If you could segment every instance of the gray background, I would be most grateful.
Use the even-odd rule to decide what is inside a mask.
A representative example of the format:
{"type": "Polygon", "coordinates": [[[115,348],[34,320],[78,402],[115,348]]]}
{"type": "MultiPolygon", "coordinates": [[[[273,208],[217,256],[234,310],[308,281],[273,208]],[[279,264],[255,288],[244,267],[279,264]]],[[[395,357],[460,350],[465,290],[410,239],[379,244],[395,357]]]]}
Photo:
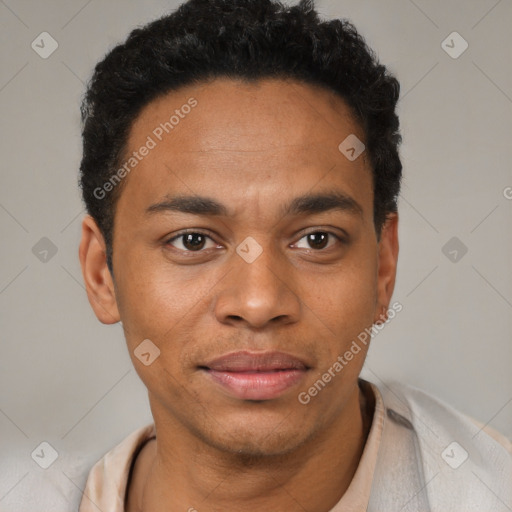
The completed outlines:
{"type": "MultiPolygon", "coordinates": [[[[403,311],[375,338],[362,376],[378,384],[388,379],[407,382],[441,398],[463,412],[512,437],[512,200],[510,155],[512,100],[511,45],[512,3],[506,0],[438,1],[413,0],[369,1],[317,1],[317,6],[323,15],[350,18],[401,83],[402,91],[399,112],[404,140],[401,151],[405,174],[400,203],[400,261],[394,299],[403,304],[403,311]],[[440,43],[455,30],[470,44],[467,50],[455,60],[444,51],[440,43]],[[467,254],[454,263],[441,250],[453,236],[467,247],[467,254]]],[[[29,492],[32,475],[43,472],[29,456],[42,441],[48,441],[61,454],[83,452],[95,461],[135,429],[152,421],[145,390],[129,359],[120,325],[104,326],[97,321],[86,298],[78,258],[82,206],[77,185],[77,171],[81,156],[79,105],[85,84],[96,62],[134,28],[177,6],[176,1],[92,0],[0,1],[1,68],[0,73],[0,103],[2,110],[0,217],[1,236],[0,297],[1,330],[0,359],[0,458],[18,460],[16,467],[0,475],[0,508],[17,494],[29,492]],[[42,31],[48,31],[60,46],[48,59],[42,59],[30,46],[42,31]],[[45,236],[57,247],[57,253],[44,263],[31,250],[45,236]]]]}

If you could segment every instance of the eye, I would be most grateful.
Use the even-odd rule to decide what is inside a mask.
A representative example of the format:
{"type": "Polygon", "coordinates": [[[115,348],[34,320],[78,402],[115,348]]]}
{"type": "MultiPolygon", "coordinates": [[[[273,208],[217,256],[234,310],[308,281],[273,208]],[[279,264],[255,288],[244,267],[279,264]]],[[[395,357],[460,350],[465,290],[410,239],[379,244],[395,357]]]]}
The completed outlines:
{"type": "Polygon", "coordinates": [[[333,233],[325,231],[314,231],[316,232],[311,232],[302,237],[300,240],[307,240],[304,242],[310,246],[300,247],[298,244],[297,247],[301,248],[319,250],[323,250],[327,247],[331,247],[332,245],[328,245],[329,237],[336,239],[339,242],[344,243],[344,241],[341,237],[336,235],[333,233]]]}
{"type": "MultiPolygon", "coordinates": [[[[166,241],[165,244],[185,253],[202,252],[207,249],[216,247],[217,245],[209,235],[198,231],[188,231],[176,235],[166,241]],[[208,240],[211,244],[210,247],[207,247],[208,240]]],[[[321,251],[332,246],[336,241],[343,244],[346,243],[343,238],[331,232],[318,230],[313,232],[308,233],[301,238],[296,246],[297,248],[312,249],[316,251],[321,251]],[[305,240],[305,246],[300,244],[302,240],[305,240]]]]}
{"type": "Polygon", "coordinates": [[[203,233],[199,232],[185,232],[177,235],[166,241],[166,245],[170,245],[175,248],[182,251],[187,252],[201,252],[201,250],[205,248],[205,244],[208,239],[213,243],[212,248],[216,245],[214,241],[207,235],[203,233]]]}

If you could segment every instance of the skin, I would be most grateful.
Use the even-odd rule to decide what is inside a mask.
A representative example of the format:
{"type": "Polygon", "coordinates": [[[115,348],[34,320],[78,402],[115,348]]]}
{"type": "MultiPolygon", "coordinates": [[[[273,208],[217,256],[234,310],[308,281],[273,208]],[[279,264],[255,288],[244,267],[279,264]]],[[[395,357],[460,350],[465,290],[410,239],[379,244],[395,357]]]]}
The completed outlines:
{"type": "Polygon", "coordinates": [[[350,133],[364,141],[364,133],[342,99],[327,90],[298,82],[268,79],[252,85],[224,78],[172,92],[146,105],[134,123],[127,143],[128,153],[140,147],[155,128],[192,96],[199,104],[149,153],[125,179],[115,215],[112,276],[106,265],[104,239],[92,217],[84,217],[79,254],[88,297],[98,319],[107,324],[122,321],[129,352],[138,375],[146,386],[158,439],[147,444],[137,459],[127,501],[128,511],[217,511],[330,511],[350,485],[362,453],[372,418],[357,384],[368,347],[363,348],[306,406],[298,402],[298,393],[308,390],[366,328],[383,319],[393,292],[398,254],[397,214],[390,214],[378,240],[373,221],[373,185],[369,161],[365,152],[352,163],[337,148],[350,133]],[[301,382],[275,399],[258,401],[230,397],[197,367],[218,356],[238,350],[257,352],[281,350],[307,361],[310,367],[301,382]],[[299,195],[335,191],[351,197],[362,211],[337,210],[284,216],[281,208],[299,195]],[[229,216],[197,215],[172,211],[146,214],[147,207],[163,200],[166,194],[208,196],[227,206],[229,216]],[[147,338],[160,348],[160,357],[145,367],[134,354],[134,349],[147,338]],[[250,235],[264,251],[253,263],[247,263],[235,250],[250,235]],[[189,227],[207,235],[196,250],[182,238],[168,241],[189,227]],[[307,233],[332,233],[325,243],[306,237],[307,233]],[[335,236],[346,237],[343,244],[335,236]]]}

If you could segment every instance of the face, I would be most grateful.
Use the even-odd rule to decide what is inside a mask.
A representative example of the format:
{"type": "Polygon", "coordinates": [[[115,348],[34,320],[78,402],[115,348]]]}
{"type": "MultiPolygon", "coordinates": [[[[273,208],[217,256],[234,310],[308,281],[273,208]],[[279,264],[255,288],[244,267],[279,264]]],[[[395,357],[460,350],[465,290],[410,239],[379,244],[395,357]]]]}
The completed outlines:
{"type": "Polygon", "coordinates": [[[364,142],[364,134],[343,101],[328,91],[295,82],[267,80],[254,84],[220,80],[165,95],[146,106],[132,126],[126,153],[127,160],[137,150],[137,162],[125,177],[115,216],[113,251],[114,284],[104,262],[104,243],[93,221],[86,218],[80,254],[90,300],[99,319],[107,324],[121,319],[133,365],[147,388],[155,422],[174,426],[223,451],[252,454],[283,454],[306,442],[341,417],[355,389],[368,347],[364,346],[339,372],[331,370],[363,331],[388,307],[394,284],[397,251],[395,215],[386,225],[378,242],[373,221],[373,190],[371,169],[365,151],[355,160],[347,158],[338,147],[350,134],[364,142]],[[305,393],[331,368],[330,382],[306,401],[305,393]]]}

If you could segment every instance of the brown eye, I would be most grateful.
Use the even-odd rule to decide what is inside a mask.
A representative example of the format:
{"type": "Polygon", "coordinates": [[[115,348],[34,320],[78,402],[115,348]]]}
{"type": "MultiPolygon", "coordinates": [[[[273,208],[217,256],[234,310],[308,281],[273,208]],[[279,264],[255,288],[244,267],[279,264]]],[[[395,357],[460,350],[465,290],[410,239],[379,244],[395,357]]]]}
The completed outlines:
{"type": "Polygon", "coordinates": [[[187,252],[200,252],[205,246],[207,240],[211,240],[209,236],[199,232],[190,232],[186,233],[183,233],[172,238],[165,243],[174,247],[179,250],[187,252]]]}
{"type": "MultiPolygon", "coordinates": [[[[303,246],[297,245],[301,248],[318,250],[319,251],[328,247],[329,240],[331,237],[340,242],[344,242],[341,238],[333,233],[324,231],[315,231],[317,232],[312,232],[302,237],[301,240],[306,240],[307,246],[303,246]]],[[[329,246],[332,246],[332,242],[329,246]]]]}
{"type": "Polygon", "coordinates": [[[321,232],[316,232],[318,233],[314,233],[307,235],[307,239],[308,243],[312,248],[317,249],[321,249],[325,248],[328,242],[329,234],[321,232]]]}
{"type": "Polygon", "coordinates": [[[204,235],[197,233],[192,233],[190,234],[182,235],[183,244],[185,248],[192,251],[197,250],[203,248],[205,243],[205,239],[204,235]]]}

